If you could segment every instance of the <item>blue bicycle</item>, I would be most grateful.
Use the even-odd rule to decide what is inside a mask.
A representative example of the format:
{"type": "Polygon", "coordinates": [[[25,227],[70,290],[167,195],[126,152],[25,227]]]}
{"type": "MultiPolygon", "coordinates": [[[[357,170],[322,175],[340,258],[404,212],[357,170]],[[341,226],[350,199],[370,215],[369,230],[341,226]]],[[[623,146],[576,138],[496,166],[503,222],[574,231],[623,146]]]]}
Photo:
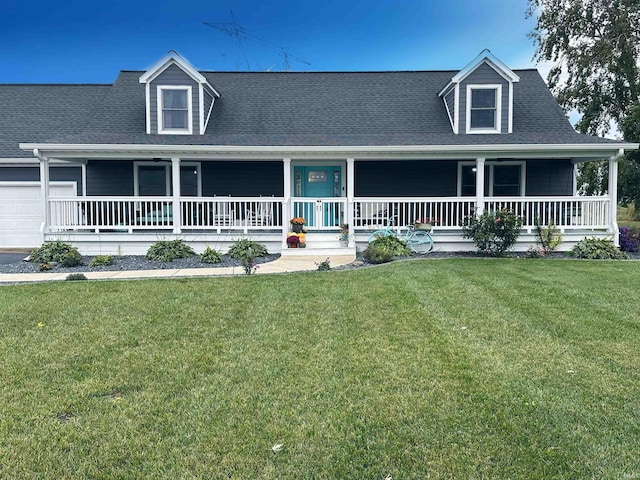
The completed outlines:
{"type": "Polygon", "coordinates": [[[414,225],[407,225],[403,227],[394,227],[394,221],[397,220],[397,216],[392,216],[387,219],[387,224],[384,228],[373,231],[369,238],[369,243],[378,238],[388,236],[394,236],[406,242],[409,249],[418,254],[425,254],[431,252],[434,247],[434,242],[430,234],[431,229],[416,229],[414,225]]]}

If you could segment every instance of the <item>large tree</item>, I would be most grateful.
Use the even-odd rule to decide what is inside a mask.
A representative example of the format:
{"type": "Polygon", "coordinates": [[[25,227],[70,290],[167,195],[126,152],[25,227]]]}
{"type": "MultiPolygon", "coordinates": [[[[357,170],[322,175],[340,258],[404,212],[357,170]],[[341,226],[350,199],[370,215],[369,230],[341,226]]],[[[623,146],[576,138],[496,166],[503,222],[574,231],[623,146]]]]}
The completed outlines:
{"type": "Polygon", "coordinates": [[[583,116],[576,126],[581,133],[606,134],[610,128],[610,119],[618,124],[626,117],[628,107],[640,104],[640,0],[529,0],[528,16],[537,16],[537,25],[530,34],[537,46],[536,59],[551,61],[554,65],[549,74],[548,81],[560,104],[568,110],[576,110],[583,116]]]}
{"type": "MultiPolygon", "coordinates": [[[[547,80],[559,103],[566,110],[576,110],[582,117],[575,127],[579,132],[600,135],[609,133],[613,124],[622,133],[625,141],[640,142],[640,44],[640,0],[529,0],[528,16],[537,17],[537,23],[530,35],[536,44],[536,59],[552,62],[553,66],[547,80]]],[[[633,202],[640,208],[640,157],[634,152],[620,162],[620,199],[624,202],[633,202]]],[[[606,192],[608,175],[601,163],[581,164],[578,181],[583,191],[588,194],[597,194],[606,192]]]]}

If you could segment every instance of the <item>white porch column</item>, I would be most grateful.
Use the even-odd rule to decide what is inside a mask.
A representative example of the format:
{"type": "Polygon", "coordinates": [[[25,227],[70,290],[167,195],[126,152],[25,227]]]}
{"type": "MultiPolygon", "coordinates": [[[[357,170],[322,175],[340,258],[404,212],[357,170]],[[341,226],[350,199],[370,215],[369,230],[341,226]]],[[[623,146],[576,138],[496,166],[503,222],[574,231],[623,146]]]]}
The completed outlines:
{"type": "Polygon", "coordinates": [[[180,158],[176,157],[171,157],[172,175],[172,192],[173,190],[172,200],[173,204],[172,208],[173,214],[173,232],[177,234],[181,233],[182,222],[180,202],[181,192],[181,179],[180,158]]]}
{"type": "Polygon", "coordinates": [[[354,209],[355,201],[354,203],[355,191],[355,178],[354,174],[355,170],[355,158],[347,158],[347,215],[346,222],[349,227],[349,235],[348,246],[351,248],[355,247],[355,233],[354,224],[355,220],[354,215],[354,209]]]}
{"type": "Polygon", "coordinates": [[[485,205],[485,193],[484,189],[485,185],[485,158],[477,158],[476,161],[476,215],[480,216],[484,213],[485,205]]]}
{"type": "Polygon", "coordinates": [[[291,210],[291,184],[292,186],[291,177],[291,158],[283,158],[283,192],[282,219],[282,249],[287,249],[287,244],[286,239],[287,237],[289,220],[292,218],[291,210]]]}
{"type": "Polygon", "coordinates": [[[610,227],[613,238],[613,242],[616,247],[619,247],[619,231],[617,221],[617,197],[618,199],[617,190],[618,166],[618,158],[623,154],[623,150],[620,150],[620,153],[616,156],[609,157],[609,167],[608,190],[610,201],[610,227]]]}
{"type": "Polygon", "coordinates": [[[41,196],[43,204],[43,218],[44,224],[40,230],[41,234],[42,234],[41,243],[44,243],[44,233],[48,231],[50,227],[51,218],[51,214],[48,201],[49,199],[50,175],[49,166],[49,158],[45,156],[42,156],[35,152],[40,161],[40,174],[41,196]]]}

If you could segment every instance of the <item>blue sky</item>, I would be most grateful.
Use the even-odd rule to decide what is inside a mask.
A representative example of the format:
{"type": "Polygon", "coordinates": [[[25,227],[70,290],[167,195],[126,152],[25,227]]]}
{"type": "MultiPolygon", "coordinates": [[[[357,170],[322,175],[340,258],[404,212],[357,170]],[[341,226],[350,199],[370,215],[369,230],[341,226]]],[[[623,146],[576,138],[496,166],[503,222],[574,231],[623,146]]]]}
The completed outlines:
{"type": "Polygon", "coordinates": [[[203,70],[284,70],[283,50],[308,61],[309,65],[291,58],[290,63],[292,70],[406,70],[461,69],[485,47],[513,69],[533,67],[534,44],[527,36],[535,24],[534,19],[525,19],[527,0],[329,0],[309,2],[302,0],[253,1],[239,0],[127,0],[42,1],[0,0],[0,83],[112,83],[120,70],[145,70],[172,48],[176,50],[197,68],[203,70]],[[232,10],[239,25],[252,37],[243,39],[241,48],[236,39],[202,23],[230,23],[232,10]]]}

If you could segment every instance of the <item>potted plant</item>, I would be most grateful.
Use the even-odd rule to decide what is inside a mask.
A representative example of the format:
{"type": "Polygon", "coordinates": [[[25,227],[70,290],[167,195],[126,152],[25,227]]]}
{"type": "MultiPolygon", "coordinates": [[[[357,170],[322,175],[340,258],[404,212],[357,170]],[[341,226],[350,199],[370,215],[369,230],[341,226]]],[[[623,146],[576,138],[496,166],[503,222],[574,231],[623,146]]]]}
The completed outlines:
{"type": "Polygon", "coordinates": [[[306,222],[304,218],[302,217],[295,217],[290,220],[290,222],[292,227],[292,231],[295,233],[301,233],[306,222]]]}
{"type": "Polygon", "coordinates": [[[415,220],[414,225],[415,230],[422,230],[431,231],[434,225],[438,223],[439,219],[432,217],[426,217],[415,220]]]}
{"type": "Polygon", "coordinates": [[[344,224],[340,224],[340,233],[338,237],[338,238],[342,244],[346,246],[348,244],[349,236],[349,226],[350,225],[342,223],[344,224]]]}
{"type": "Polygon", "coordinates": [[[287,243],[289,248],[297,248],[300,243],[300,238],[294,232],[287,237],[287,243]]]}

